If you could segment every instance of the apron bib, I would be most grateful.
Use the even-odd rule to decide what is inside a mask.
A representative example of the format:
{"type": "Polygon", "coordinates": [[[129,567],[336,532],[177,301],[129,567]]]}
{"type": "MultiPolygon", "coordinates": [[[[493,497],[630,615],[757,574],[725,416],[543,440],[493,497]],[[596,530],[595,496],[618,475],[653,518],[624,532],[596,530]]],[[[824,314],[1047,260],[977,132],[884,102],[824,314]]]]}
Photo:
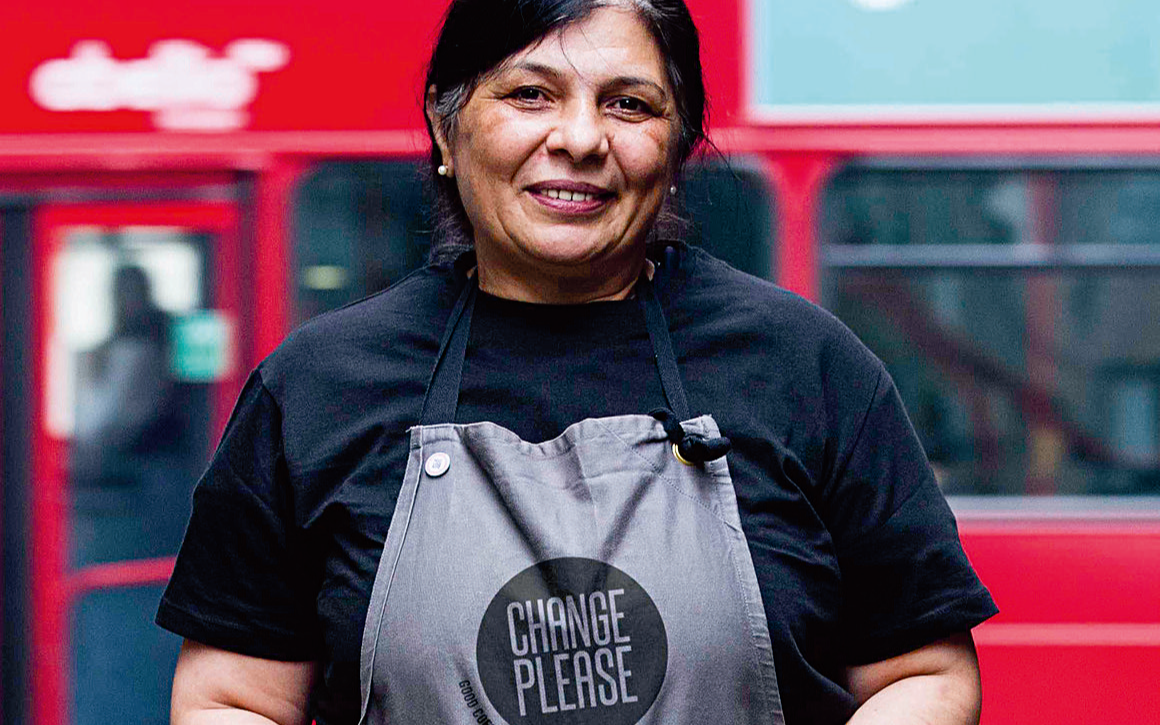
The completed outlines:
{"type": "Polygon", "coordinates": [[[662,311],[648,279],[637,285],[666,398],[677,416],[664,424],[648,414],[580,420],[551,441],[534,444],[493,423],[453,424],[478,281],[470,280],[448,321],[419,426],[411,428],[408,464],[375,579],[362,641],[360,724],[429,725],[436,723],[659,725],[708,723],[783,725],[768,626],[725,457],[691,465],[680,457],[673,430],[704,441],[720,435],[710,416],[690,418],[662,311]]]}

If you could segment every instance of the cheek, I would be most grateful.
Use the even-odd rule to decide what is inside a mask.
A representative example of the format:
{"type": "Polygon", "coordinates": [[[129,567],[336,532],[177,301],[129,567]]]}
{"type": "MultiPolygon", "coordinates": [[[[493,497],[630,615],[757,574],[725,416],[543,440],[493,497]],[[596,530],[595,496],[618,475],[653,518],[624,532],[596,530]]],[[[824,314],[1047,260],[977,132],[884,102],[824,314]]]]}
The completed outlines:
{"type": "Polygon", "coordinates": [[[471,130],[463,133],[454,155],[458,167],[465,173],[479,178],[485,176],[493,177],[490,181],[505,180],[513,177],[538,147],[541,134],[540,124],[520,117],[509,117],[502,114],[489,114],[474,120],[471,130]]]}
{"type": "Polygon", "coordinates": [[[497,153],[498,147],[487,142],[486,138],[477,136],[463,138],[455,156],[457,184],[461,199],[470,219],[475,223],[504,205],[503,198],[512,185],[506,182],[510,174],[502,154],[497,153]]]}
{"type": "Polygon", "coordinates": [[[622,170],[633,185],[648,186],[661,183],[673,166],[673,144],[665,137],[658,138],[651,135],[644,135],[622,141],[617,154],[622,170]]]}

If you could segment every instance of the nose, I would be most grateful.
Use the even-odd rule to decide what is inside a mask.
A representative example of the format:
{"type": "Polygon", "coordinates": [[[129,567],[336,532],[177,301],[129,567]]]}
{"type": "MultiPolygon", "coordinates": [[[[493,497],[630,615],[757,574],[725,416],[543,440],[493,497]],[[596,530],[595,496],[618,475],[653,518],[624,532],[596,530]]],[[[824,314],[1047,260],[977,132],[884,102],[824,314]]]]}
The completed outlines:
{"type": "Polygon", "coordinates": [[[597,104],[581,102],[578,100],[566,105],[555,126],[550,132],[546,142],[549,153],[566,155],[573,163],[577,163],[602,158],[608,154],[610,147],[610,140],[604,119],[597,104]]]}

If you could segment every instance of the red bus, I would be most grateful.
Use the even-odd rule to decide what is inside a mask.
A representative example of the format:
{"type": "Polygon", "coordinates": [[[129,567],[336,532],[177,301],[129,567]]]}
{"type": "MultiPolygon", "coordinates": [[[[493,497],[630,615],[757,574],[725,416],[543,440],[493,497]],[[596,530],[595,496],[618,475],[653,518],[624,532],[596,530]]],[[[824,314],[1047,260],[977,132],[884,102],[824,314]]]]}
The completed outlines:
{"type": "MultiPolygon", "coordinates": [[[[0,304],[2,645],[0,705],[6,723],[167,722],[168,683],[179,641],[151,625],[152,614],[178,545],[192,490],[247,372],[304,318],[382,288],[424,260],[431,230],[417,170],[427,146],[419,112],[422,70],[443,3],[197,2],[176,6],[132,0],[50,0],[0,8],[5,63],[0,68],[0,304]],[[134,296],[173,341],[166,352],[117,344],[121,314],[134,296]],[[121,437],[123,454],[106,455],[108,437],[121,437]],[[182,432],[158,443],[147,433],[163,428],[182,432]],[[163,369],[167,383],[153,383],[145,371],[163,369]]],[[[832,309],[888,363],[957,516],[968,553],[1003,612],[975,632],[984,674],[985,724],[1160,722],[1160,324],[1160,111],[1149,98],[1049,97],[1020,70],[1056,57],[1037,72],[1105,88],[1065,63],[1092,50],[1054,26],[1056,43],[1025,64],[998,45],[985,52],[992,74],[957,98],[939,96],[959,57],[980,63],[969,47],[950,56],[922,33],[922,4],[896,0],[688,0],[702,31],[716,147],[681,185],[691,242],[832,309]],[[861,83],[900,26],[911,33],[896,67],[861,83]],[[926,82],[930,99],[905,95],[926,82]]],[[[1064,3],[1053,14],[1088,22],[1084,3],[1064,3]]],[[[1108,37],[1140,41],[1133,25],[1111,22],[1108,37]]],[[[941,18],[970,34],[970,16],[941,18]]],[[[1139,0],[1114,0],[1128,18],[1139,0]]],[[[1017,0],[1033,16],[1043,2],[1017,0]]]]}

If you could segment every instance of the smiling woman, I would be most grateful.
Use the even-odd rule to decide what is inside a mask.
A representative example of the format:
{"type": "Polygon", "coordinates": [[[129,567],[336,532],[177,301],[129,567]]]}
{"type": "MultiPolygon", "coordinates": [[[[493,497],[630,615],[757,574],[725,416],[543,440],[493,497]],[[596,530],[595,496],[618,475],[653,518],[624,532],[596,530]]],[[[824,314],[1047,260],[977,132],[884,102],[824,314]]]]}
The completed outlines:
{"type": "Polygon", "coordinates": [[[456,178],[456,189],[472,227],[482,290],[499,296],[529,301],[566,302],[624,298],[644,268],[646,238],[677,170],[678,125],[673,94],[660,50],[635,12],[609,6],[510,57],[482,80],[450,126],[436,115],[438,89],[432,85],[428,106],[442,162],[456,178]]]}
{"type": "Polygon", "coordinates": [[[696,30],[682,0],[454,0],[430,62],[424,99],[442,233],[431,264],[380,294],[311,320],[253,372],[209,471],[199,485],[192,520],[157,621],[188,639],[174,683],[175,724],[226,723],[241,710],[280,723],[429,725],[455,722],[785,725],[864,723],[966,725],[978,720],[978,678],[969,629],[996,611],[959,546],[954,523],[884,367],[847,330],[817,307],[665,236],[659,221],[685,162],[704,138],[705,101],[696,30]]]}
{"type": "Polygon", "coordinates": [[[513,4],[518,20],[485,2],[456,3],[449,13],[428,72],[427,121],[433,137],[433,163],[448,170],[436,185],[447,218],[445,246],[471,239],[478,255],[498,265],[481,264],[481,288],[509,289],[516,299],[574,301],[624,296],[644,266],[644,238],[649,234],[681,166],[704,136],[705,97],[695,28],[682,3],[606,3],[573,1],[546,3],[534,13],[513,4]],[[487,48],[465,48],[459,43],[469,35],[483,36],[492,31],[500,41],[487,48]],[[602,280],[598,290],[588,289],[594,280],[602,280]]]}

